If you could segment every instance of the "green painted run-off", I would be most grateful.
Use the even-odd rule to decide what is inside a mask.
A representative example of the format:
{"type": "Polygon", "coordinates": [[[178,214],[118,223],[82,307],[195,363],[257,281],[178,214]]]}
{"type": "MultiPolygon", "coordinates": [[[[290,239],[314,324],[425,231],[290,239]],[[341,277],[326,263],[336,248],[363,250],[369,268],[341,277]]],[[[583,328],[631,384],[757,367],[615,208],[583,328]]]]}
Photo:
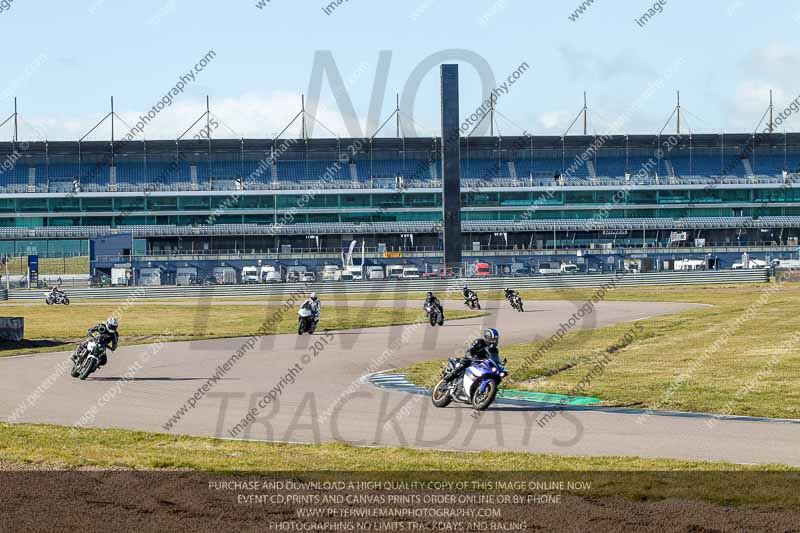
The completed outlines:
{"type": "Polygon", "coordinates": [[[600,399],[589,397],[571,396],[556,394],[541,393],[537,392],[508,389],[501,389],[498,394],[500,398],[523,401],[577,406],[584,405],[590,405],[600,403],[600,399]]]}

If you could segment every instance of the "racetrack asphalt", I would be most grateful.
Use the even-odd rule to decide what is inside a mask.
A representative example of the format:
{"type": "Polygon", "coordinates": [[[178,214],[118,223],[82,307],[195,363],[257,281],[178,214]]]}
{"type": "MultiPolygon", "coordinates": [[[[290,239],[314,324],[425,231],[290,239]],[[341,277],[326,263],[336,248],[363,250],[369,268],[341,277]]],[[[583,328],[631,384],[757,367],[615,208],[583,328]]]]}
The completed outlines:
{"type": "MultiPolygon", "coordinates": [[[[694,460],[721,460],[739,463],[772,463],[800,466],[800,423],[738,419],[709,421],[709,417],[667,413],[644,417],[636,410],[595,409],[565,410],[542,427],[536,421],[554,407],[544,404],[510,405],[496,404],[482,414],[458,403],[442,410],[433,407],[428,397],[374,388],[361,379],[370,373],[463,352],[465,343],[488,326],[500,329],[503,345],[524,342],[553,335],[585,302],[555,301],[527,301],[525,313],[516,313],[506,303],[487,301],[487,316],[448,322],[439,329],[423,324],[325,332],[324,315],[318,333],[312,336],[283,335],[260,337],[226,373],[218,371],[249,339],[237,338],[122,347],[111,355],[109,364],[82,383],[57,368],[69,355],[63,352],[0,358],[0,420],[18,414],[13,421],[141,430],[166,433],[271,441],[313,443],[335,441],[368,446],[395,446],[459,450],[519,451],[580,456],[632,456],[694,460]],[[254,422],[235,430],[251,409],[254,422]],[[183,406],[185,413],[169,427],[169,421],[183,406]],[[193,395],[200,395],[191,408],[187,404],[193,395]],[[275,400],[264,400],[271,390],[275,400]]],[[[594,328],[697,308],[695,304],[639,302],[599,302],[595,310],[576,322],[572,331],[594,328]]],[[[347,305],[361,305],[368,314],[372,306],[419,305],[404,301],[353,301],[347,305]]]]}

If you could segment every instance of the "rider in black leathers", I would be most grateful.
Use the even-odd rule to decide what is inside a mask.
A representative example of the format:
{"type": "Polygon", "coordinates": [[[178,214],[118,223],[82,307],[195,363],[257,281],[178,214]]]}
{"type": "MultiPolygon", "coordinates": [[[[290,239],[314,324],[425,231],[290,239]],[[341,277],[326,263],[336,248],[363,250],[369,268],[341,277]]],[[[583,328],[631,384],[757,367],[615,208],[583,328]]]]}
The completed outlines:
{"type": "Polygon", "coordinates": [[[427,308],[429,305],[432,309],[434,307],[438,307],[442,320],[444,317],[444,313],[443,306],[440,301],[430,290],[427,294],[426,299],[424,303],[424,307],[427,308]]]}
{"type": "Polygon", "coordinates": [[[107,363],[106,347],[114,352],[117,349],[119,341],[119,334],[117,330],[118,324],[116,318],[109,318],[107,321],[99,323],[88,330],[86,334],[98,333],[97,338],[101,349],[98,367],[101,367],[107,363]]]}
{"type": "Polygon", "coordinates": [[[506,300],[511,301],[512,297],[519,296],[519,293],[517,291],[510,288],[505,288],[504,291],[504,295],[506,299],[506,300]]]}
{"type": "Polygon", "coordinates": [[[464,357],[460,359],[451,375],[449,376],[448,381],[451,381],[457,377],[476,360],[492,359],[499,360],[499,352],[498,348],[499,338],[499,333],[494,327],[486,329],[482,338],[477,338],[466,351],[464,357]]]}
{"type": "Polygon", "coordinates": [[[469,288],[469,287],[465,285],[462,292],[463,294],[465,304],[466,303],[472,298],[477,297],[477,293],[469,288]]]}

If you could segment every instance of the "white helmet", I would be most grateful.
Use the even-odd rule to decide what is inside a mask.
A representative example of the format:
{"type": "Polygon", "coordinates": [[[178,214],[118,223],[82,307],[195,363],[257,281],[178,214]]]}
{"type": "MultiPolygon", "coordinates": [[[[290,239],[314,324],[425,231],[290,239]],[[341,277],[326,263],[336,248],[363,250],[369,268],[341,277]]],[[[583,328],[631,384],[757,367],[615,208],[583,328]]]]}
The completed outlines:
{"type": "Polygon", "coordinates": [[[317,296],[315,292],[311,292],[310,295],[310,299],[314,301],[318,300],[317,299],[317,296]]]}
{"type": "Polygon", "coordinates": [[[110,317],[112,318],[107,319],[106,324],[107,329],[111,331],[116,331],[118,326],[118,322],[116,318],[110,317]]]}

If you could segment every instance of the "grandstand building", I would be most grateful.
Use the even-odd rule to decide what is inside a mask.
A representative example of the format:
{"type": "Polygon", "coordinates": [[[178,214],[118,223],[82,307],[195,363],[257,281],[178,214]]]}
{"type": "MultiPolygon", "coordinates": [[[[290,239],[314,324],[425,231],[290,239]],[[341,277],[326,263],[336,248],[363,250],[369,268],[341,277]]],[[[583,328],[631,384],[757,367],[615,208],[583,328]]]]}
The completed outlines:
{"type": "MultiPolygon", "coordinates": [[[[337,255],[353,240],[363,241],[375,258],[400,250],[407,259],[441,252],[442,192],[440,138],[232,140],[1,143],[0,149],[0,254],[87,255],[91,237],[131,233],[133,258],[208,254],[253,253],[287,257],[337,255]]],[[[800,168],[800,134],[725,135],[472,137],[461,139],[461,215],[466,257],[517,257],[567,254],[579,250],[613,250],[624,254],[625,249],[708,254],[716,249],[739,254],[745,251],[795,252],[800,231],[800,190],[792,185],[800,168]]]]}

